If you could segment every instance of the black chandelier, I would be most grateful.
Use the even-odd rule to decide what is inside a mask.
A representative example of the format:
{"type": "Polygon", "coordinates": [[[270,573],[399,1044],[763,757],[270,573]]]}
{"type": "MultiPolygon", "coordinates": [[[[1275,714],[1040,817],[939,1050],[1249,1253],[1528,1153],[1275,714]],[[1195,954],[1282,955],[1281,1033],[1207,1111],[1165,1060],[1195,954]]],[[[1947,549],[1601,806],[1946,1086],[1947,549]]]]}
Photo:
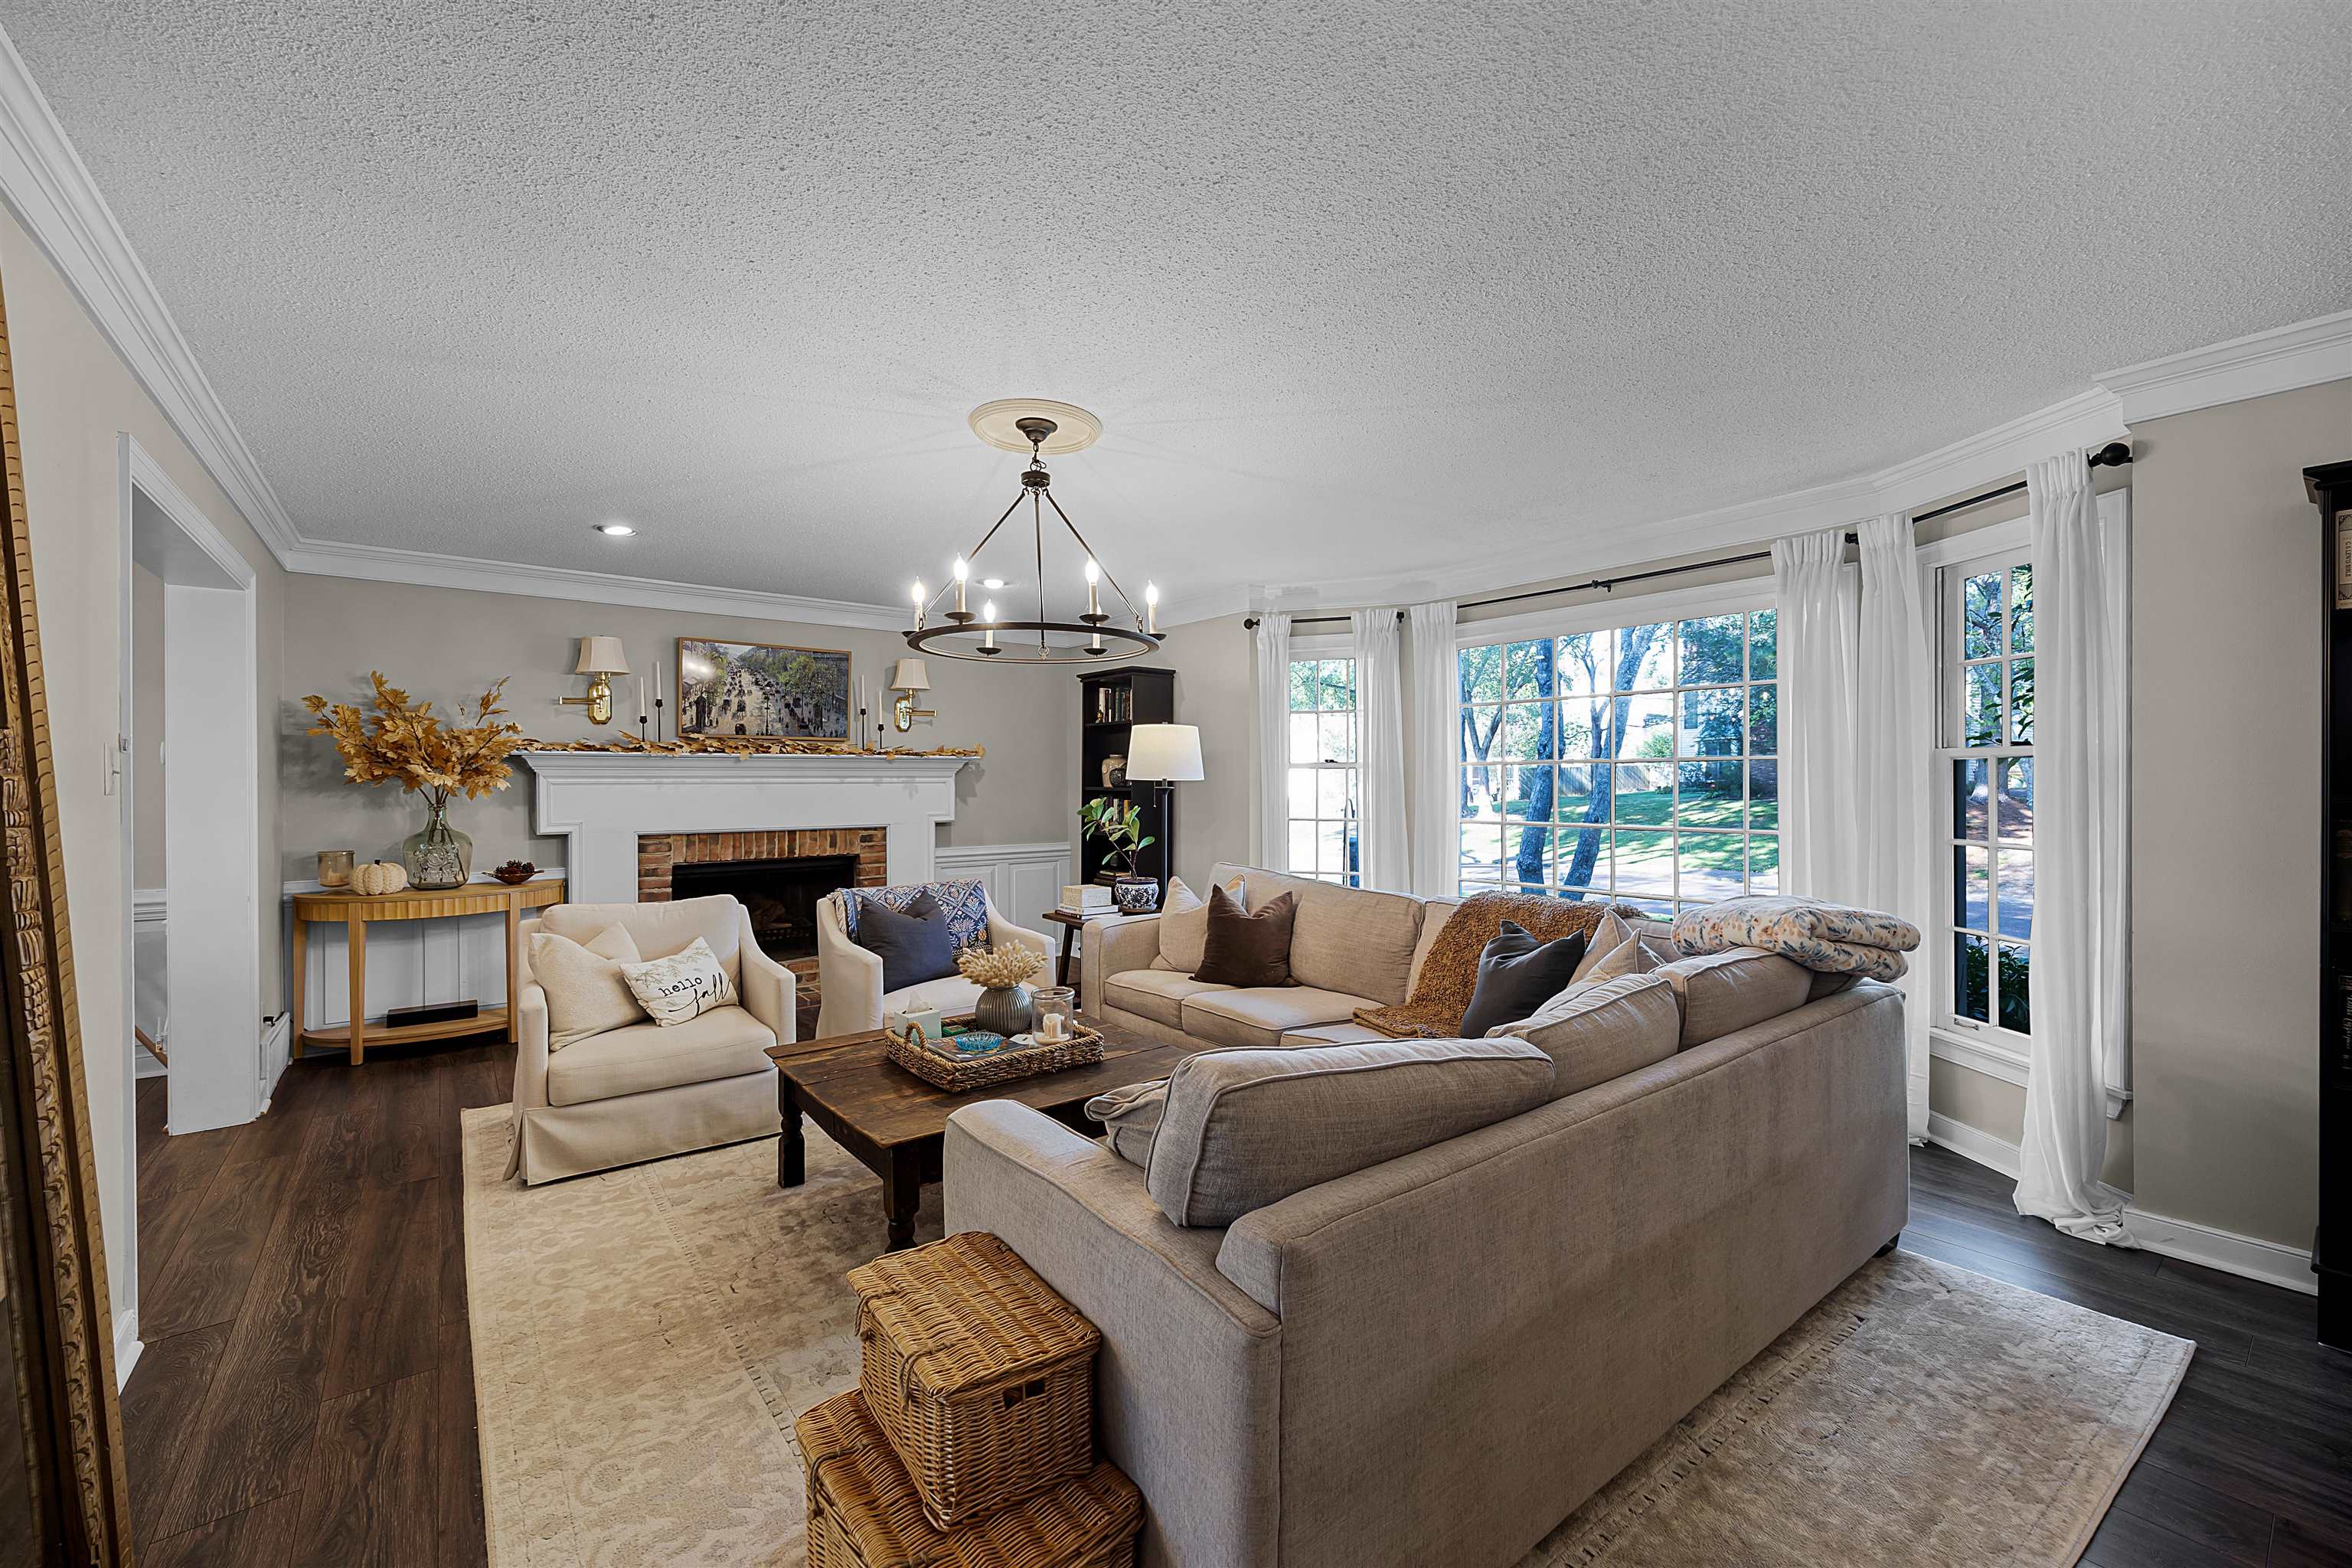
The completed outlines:
{"type": "MultiPolygon", "coordinates": [[[[1064,426],[1039,412],[1036,399],[983,405],[971,416],[973,427],[984,441],[1017,452],[1012,431],[1030,447],[1030,461],[1021,475],[1022,489],[969,553],[954,559],[950,582],[929,596],[919,579],[913,584],[914,626],[904,635],[910,649],[965,660],[1033,664],[1081,664],[1114,654],[1150,654],[1165,642],[1156,626],[1157,586],[1147,582],[1141,611],[1099,560],[1052,493],[1043,447],[1064,426]],[[979,556],[1025,500],[1032,510],[1034,563],[1038,574],[1035,619],[1000,618],[994,600],[985,600],[977,615],[967,605],[971,574],[979,556]],[[1087,610],[1074,620],[1048,619],[1045,580],[1043,512],[1049,507],[1084,554],[1087,610]],[[1103,610],[1099,585],[1106,581],[1126,610],[1125,626],[1103,610]],[[951,593],[954,605],[931,624],[931,615],[951,593]],[[1002,416],[1024,408],[1032,410],[1011,419],[1006,431],[1002,416]]],[[[1055,450],[1077,450],[1091,443],[1100,426],[1081,409],[1066,408],[1077,423],[1055,450]]]]}

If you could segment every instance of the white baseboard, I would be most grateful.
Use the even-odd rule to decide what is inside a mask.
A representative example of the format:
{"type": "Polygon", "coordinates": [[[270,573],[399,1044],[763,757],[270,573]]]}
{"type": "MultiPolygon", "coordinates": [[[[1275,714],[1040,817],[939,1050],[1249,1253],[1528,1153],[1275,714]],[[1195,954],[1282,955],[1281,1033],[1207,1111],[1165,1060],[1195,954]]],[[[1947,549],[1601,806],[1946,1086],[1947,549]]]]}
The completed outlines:
{"type": "MultiPolygon", "coordinates": [[[[2127,1204],[2123,1215],[2126,1225],[2142,1249],[2305,1294],[2318,1293],[2308,1251],[2153,1213],[2127,1204]]],[[[1940,1113],[1930,1111],[1928,1141],[2015,1180],[2021,1170],[2019,1147],[1940,1113]]]]}
{"type": "Polygon", "coordinates": [[[2316,1277],[2312,1271],[2309,1252],[2195,1223],[2153,1214],[2127,1205],[2124,1221],[2144,1249],[2308,1295],[2317,1295],[2316,1277]]]}
{"type": "Polygon", "coordinates": [[[2013,1179],[2021,1173],[2019,1147],[1939,1112],[1930,1110],[1927,1137],[1930,1142],[2013,1179]]]}
{"type": "Polygon", "coordinates": [[[135,1307],[117,1314],[114,1330],[118,1394],[125,1387],[143,1350],[143,1343],[137,1336],[138,1314],[135,1307]]]}

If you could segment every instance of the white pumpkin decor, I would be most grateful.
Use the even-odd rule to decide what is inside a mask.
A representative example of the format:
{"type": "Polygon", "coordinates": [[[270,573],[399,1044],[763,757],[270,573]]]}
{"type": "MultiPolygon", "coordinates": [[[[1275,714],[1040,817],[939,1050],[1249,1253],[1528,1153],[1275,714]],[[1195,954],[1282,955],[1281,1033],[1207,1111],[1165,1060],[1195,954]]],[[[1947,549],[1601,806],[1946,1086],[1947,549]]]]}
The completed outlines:
{"type": "Polygon", "coordinates": [[[404,868],[396,862],[376,861],[356,867],[351,875],[351,886],[357,894],[372,897],[395,893],[407,889],[408,879],[404,868]]]}

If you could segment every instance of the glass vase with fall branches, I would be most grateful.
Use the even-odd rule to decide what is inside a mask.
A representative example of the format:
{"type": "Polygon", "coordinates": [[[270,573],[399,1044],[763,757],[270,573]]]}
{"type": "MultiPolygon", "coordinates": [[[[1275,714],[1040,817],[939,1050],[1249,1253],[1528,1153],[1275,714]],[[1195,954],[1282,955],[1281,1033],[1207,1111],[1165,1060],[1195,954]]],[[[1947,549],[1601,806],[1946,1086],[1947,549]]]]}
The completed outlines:
{"type": "Polygon", "coordinates": [[[504,677],[483,693],[470,720],[461,705],[446,723],[428,701],[416,700],[372,670],[373,702],[365,708],[310,694],[303,704],[317,721],[308,733],[331,737],[352,782],[371,784],[392,782],[424,797],[429,814],[426,825],[403,841],[403,858],[411,886],[425,889],[458,887],[470,878],[472,840],[446,821],[448,801],[458,791],[474,799],[507,787],[512,773],[507,757],[525,743],[520,725],[507,721],[501,702],[504,677]]]}

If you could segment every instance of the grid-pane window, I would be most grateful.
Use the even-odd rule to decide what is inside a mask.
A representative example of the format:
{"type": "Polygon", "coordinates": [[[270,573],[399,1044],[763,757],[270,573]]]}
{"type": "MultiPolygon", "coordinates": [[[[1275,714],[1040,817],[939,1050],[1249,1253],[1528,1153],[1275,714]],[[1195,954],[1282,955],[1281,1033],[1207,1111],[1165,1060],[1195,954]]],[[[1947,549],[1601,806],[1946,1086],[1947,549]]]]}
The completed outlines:
{"type": "Polygon", "coordinates": [[[2034,688],[2032,568],[2021,553],[1969,562],[1943,570],[1939,600],[1939,674],[1943,755],[1949,784],[1949,819],[1944,833],[1948,884],[1945,956],[1948,1016],[1959,1027],[2030,1034],[2031,936],[2033,907],[2034,688]]]}
{"type": "Polygon", "coordinates": [[[1776,615],[1761,609],[1462,648],[1459,653],[1463,769],[1459,787],[1459,886],[1465,893],[1500,889],[1580,900],[1590,893],[1667,916],[1685,907],[1779,889],[1776,615]]]}
{"type": "Polygon", "coordinates": [[[1289,732],[1286,775],[1288,805],[1286,868],[1296,874],[1359,886],[1358,827],[1359,791],[1356,683],[1353,658],[1293,658],[1289,668],[1289,732]]]}

